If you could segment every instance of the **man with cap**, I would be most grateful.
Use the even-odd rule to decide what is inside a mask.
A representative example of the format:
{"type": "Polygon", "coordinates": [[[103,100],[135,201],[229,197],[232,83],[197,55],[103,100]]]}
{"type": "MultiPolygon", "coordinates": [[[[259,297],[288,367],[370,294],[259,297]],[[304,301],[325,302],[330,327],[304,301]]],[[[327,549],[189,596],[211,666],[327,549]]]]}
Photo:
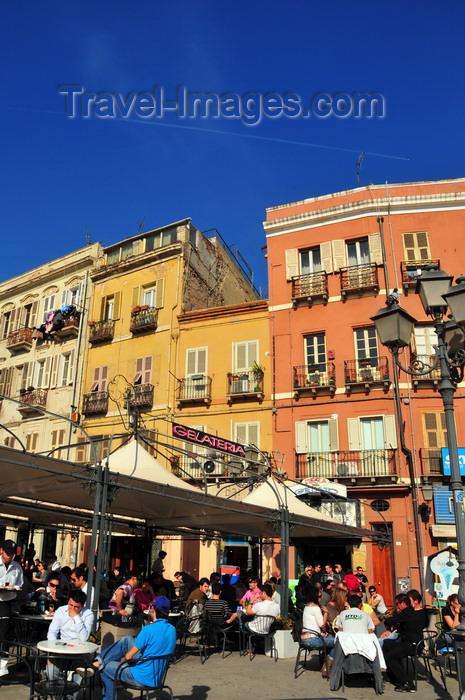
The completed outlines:
{"type": "MultiPolygon", "coordinates": [[[[15,589],[9,587],[22,587],[23,583],[23,571],[21,567],[14,559],[17,547],[14,541],[9,539],[2,542],[0,549],[0,640],[6,640],[11,614],[11,609],[12,601],[16,598],[17,594],[15,589]]],[[[3,654],[7,649],[2,646],[0,650],[0,677],[8,674],[7,664],[8,660],[3,654]]]]}
{"type": "MultiPolygon", "coordinates": [[[[157,603],[149,605],[149,615],[152,622],[142,628],[137,637],[126,636],[105,649],[98,657],[94,665],[99,668],[102,685],[102,700],[112,700],[115,674],[121,659],[128,661],[144,657],[158,657],[173,654],[176,643],[176,628],[168,622],[168,609],[156,607],[157,603]]],[[[157,661],[153,660],[134,664],[124,670],[120,676],[122,680],[130,682],[133,686],[138,687],[142,684],[156,687],[161,680],[165,666],[162,660],[157,661]]]]}

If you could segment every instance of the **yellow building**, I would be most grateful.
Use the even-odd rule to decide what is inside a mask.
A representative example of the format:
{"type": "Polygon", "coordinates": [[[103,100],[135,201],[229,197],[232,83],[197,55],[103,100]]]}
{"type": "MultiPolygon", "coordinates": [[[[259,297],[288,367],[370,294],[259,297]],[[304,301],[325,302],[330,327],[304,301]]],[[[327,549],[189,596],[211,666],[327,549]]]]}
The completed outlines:
{"type": "MultiPolygon", "coordinates": [[[[170,435],[171,420],[178,414],[179,380],[184,378],[185,354],[181,347],[179,315],[195,311],[234,303],[241,304],[258,298],[252,283],[241,268],[238,257],[227,246],[215,230],[208,239],[187,219],[129,238],[105,248],[98,268],[92,272],[93,296],[89,315],[88,344],[83,383],[82,424],[90,435],[97,449],[97,457],[102,460],[107,454],[111,438],[111,452],[137,429],[147,448],[166,466],[171,466],[168,454],[159,449],[158,442],[166,443],[166,435],[170,435]]],[[[110,560],[128,566],[143,565],[134,551],[128,552],[126,544],[114,541],[110,560]]],[[[86,443],[76,449],[75,457],[77,462],[91,461],[91,451],[86,443]]],[[[201,359],[190,358],[197,370],[187,374],[190,378],[197,373],[201,359]]],[[[221,378],[223,395],[228,368],[225,364],[221,378]]]]}

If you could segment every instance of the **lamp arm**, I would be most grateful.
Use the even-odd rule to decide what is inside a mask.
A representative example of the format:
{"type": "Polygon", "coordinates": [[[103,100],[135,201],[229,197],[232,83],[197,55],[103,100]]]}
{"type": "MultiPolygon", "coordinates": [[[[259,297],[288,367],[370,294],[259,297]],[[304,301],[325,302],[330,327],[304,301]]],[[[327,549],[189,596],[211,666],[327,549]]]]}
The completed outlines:
{"type": "Polygon", "coordinates": [[[392,350],[394,362],[401,370],[407,374],[414,376],[423,376],[428,374],[435,370],[439,366],[440,360],[436,347],[435,350],[434,361],[432,366],[418,359],[413,359],[408,368],[404,367],[400,362],[398,357],[399,351],[397,347],[392,350]]]}

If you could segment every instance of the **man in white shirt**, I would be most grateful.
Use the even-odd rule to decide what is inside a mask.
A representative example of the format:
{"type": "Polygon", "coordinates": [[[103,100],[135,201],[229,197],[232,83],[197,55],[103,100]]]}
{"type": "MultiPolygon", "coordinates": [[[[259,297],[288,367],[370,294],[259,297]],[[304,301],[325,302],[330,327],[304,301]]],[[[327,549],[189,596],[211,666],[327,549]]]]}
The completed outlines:
{"type": "Polygon", "coordinates": [[[339,623],[338,630],[344,632],[355,634],[364,633],[373,633],[375,628],[373,621],[368,613],[363,610],[363,602],[359,595],[351,595],[348,599],[349,610],[344,610],[339,614],[338,623],[339,623]]]}
{"type": "Polygon", "coordinates": [[[87,641],[92,630],[93,618],[92,611],[85,607],[86,597],[82,590],[75,590],[71,591],[68,604],[57,609],[50,625],[47,637],[49,640],[60,639],[67,641],[71,641],[75,640],[81,642],[87,641]]]}
{"type": "MultiPolygon", "coordinates": [[[[9,540],[4,540],[0,547],[0,640],[6,640],[11,614],[11,607],[12,601],[18,596],[15,589],[5,590],[5,587],[22,587],[23,583],[23,571],[21,567],[17,562],[13,561],[17,549],[15,541],[9,540]]],[[[7,666],[8,658],[2,656],[3,646],[0,649],[0,676],[8,675],[8,671],[7,666]]]]}
{"type": "MultiPolygon", "coordinates": [[[[247,607],[246,614],[253,614],[255,618],[247,622],[247,627],[254,632],[259,631],[262,633],[266,633],[258,618],[262,616],[268,616],[276,618],[280,613],[280,606],[272,600],[273,590],[270,584],[264,583],[262,587],[260,595],[261,599],[254,604],[247,607]]],[[[270,619],[268,627],[271,627],[272,622],[270,619]]]]}

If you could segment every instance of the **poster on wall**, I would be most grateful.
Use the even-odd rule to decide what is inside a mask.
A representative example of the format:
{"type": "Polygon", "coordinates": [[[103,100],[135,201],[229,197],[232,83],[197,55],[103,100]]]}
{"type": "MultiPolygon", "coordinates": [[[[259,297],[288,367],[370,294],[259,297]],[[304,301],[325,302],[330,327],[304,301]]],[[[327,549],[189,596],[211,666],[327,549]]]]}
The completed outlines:
{"type": "Polygon", "coordinates": [[[454,547],[450,546],[445,549],[438,552],[428,557],[426,562],[425,579],[425,589],[433,598],[437,598],[440,601],[445,601],[452,594],[458,592],[458,552],[454,547]]]}

